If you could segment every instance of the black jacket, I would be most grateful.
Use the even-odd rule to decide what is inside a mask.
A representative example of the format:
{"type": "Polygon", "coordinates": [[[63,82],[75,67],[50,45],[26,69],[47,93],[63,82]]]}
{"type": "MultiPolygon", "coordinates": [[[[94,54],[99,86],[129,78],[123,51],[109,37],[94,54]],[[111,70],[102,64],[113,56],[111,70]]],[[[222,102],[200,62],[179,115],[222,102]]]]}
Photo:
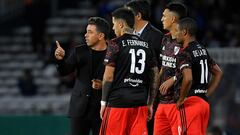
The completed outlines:
{"type": "MultiPolygon", "coordinates": [[[[89,106],[89,104],[91,97],[93,93],[92,84],[91,80],[93,79],[92,76],[92,50],[86,45],[80,45],[75,48],[70,54],[67,58],[60,61],[57,61],[57,68],[61,76],[62,75],[67,75],[72,72],[76,71],[76,78],[74,87],[72,92],[69,109],[69,117],[79,117],[83,116],[86,112],[88,107],[95,107],[99,109],[100,109],[100,105],[101,95],[100,93],[97,98],[97,103],[93,106],[89,106]]],[[[101,69],[95,69],[100,71],[99,75],[97,79],[103,80],[102,79],[105,68],[106,67],[102,64],[99,68],[101,69]]],[[[101,89],[99,92],[101,93],[101,89]]]]}
{"type": "MultiPolygon", "coordinates": [[[[161,46],[163,35],[163,33],[152,25],[149,23],[151,22],[149,22],[141,34],[140,37],[146,41],[154,50],[155,51],[156,59],[159,60],[159,58],[160,52],[162,47],[161,46]]],[[[162,63],[158,61],[158,65],[162,66],[159,64],[162,63]]]]}

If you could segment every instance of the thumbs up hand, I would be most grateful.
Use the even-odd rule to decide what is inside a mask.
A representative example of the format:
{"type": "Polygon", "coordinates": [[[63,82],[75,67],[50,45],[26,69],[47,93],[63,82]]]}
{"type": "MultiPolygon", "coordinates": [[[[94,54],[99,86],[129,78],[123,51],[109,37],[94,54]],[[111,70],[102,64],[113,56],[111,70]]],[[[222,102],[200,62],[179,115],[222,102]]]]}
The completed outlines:
{"type": "Polygon", "coordinates": [[[64,58],[65,54],[65,50],[61,47],[59,42],[57,41],[56,40],[56,45],[57,47],[55,51],[55,58],[58,60],[62,60],[64,58]]]}

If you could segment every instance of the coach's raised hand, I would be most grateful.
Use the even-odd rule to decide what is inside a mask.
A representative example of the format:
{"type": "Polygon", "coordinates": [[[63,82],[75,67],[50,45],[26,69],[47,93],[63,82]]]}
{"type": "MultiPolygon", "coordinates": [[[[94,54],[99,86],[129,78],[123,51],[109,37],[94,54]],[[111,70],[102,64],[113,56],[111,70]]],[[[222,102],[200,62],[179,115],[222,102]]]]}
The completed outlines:
{"type": "Polygon", "coordinates": [[[56,45],[57,47],[55,51],[55,58],[58,60],[62,60],[63,59],[65,55],[65,51],[60,45],[58,41],[56,41],[56,45]]]}

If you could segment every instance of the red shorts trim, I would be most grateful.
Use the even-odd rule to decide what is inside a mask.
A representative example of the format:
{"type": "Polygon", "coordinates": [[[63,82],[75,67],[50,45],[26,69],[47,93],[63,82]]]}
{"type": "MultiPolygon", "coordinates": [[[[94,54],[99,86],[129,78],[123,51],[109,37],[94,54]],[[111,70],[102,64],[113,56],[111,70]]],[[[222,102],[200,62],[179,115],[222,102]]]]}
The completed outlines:
{"type": "Polygon", "coordinates": [[[147,130],[147,120],[148,110],[146,106],[140,106],[142,107],[126,108],[119,108],[107,107],[104,114],[102,123],[100,131],[100,135],[148,135],[147,130]]]}

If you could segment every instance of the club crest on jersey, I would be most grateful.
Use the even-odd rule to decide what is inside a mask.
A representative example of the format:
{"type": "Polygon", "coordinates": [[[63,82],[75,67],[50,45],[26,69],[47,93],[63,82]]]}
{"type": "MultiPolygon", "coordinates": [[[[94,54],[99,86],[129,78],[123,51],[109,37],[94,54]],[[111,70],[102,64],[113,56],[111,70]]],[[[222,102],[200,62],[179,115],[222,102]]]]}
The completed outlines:
{"type": "Polygon", "coordinates": [[[175,46],[174,49],[174,54],[177,55],[180,49],[180,47],[175,46]]]}

